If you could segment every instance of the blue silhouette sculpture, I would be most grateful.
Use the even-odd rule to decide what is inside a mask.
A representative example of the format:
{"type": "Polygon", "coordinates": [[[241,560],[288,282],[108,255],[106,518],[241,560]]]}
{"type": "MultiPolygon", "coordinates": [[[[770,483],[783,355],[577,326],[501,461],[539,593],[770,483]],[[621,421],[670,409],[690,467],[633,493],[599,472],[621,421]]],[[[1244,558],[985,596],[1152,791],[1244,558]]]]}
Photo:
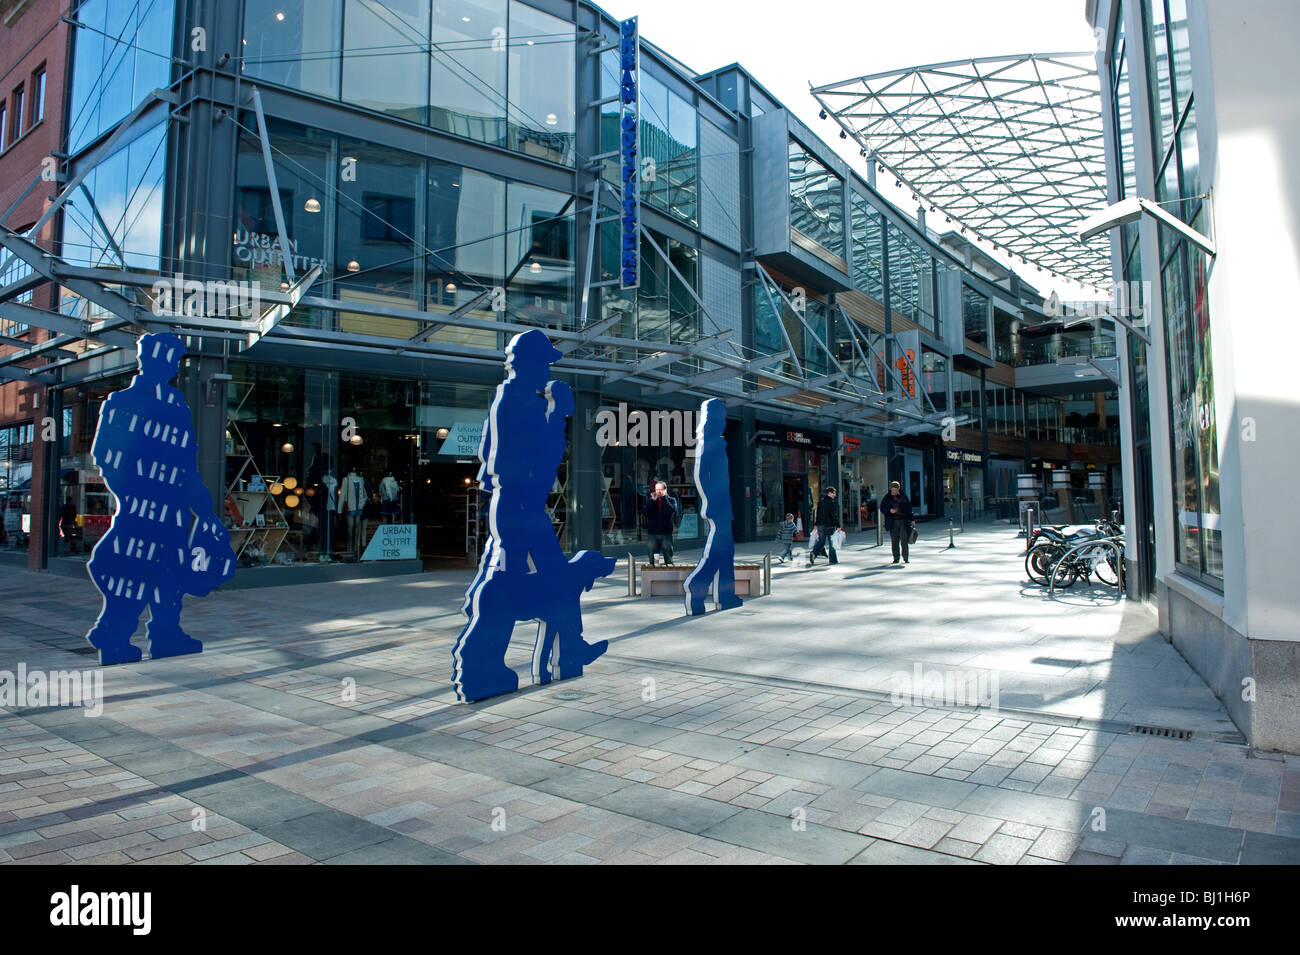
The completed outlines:
{"type": "Polygon", "coordinates": [[[128,387],[109,396],[103,406],[91,453],[117,503],[110,528],[95,546],[87,570],[105,603],[87,638],[103,665],[139,661],[143,652],[129,642],[144,609],[151,611],[147,631],[152,658],[200,652],[203,644],[182,632],[179,621],[185,593],[203,597],[234,574],[235,560],[227,530],[213,510],[213,502],[197,471],[197,446],[190,410],[179,391],[170,386],[186,350],[183,342],[172,334],[149,334],[137,341],[138,372],[128,387]]]}
{"type": "Polygon", "coordinates": [[[573,393],[566,383],[549,380],[550,365],[562,356],[539,329],[517,334],[506,348],[506,378],[497,388],[481,441],[479,482],[493,496],[489,508],[489,539],[462,608],[469,619],[453,647],[453,685],[459,700],[472,701],[517,690],[519,677],[504,661],[516,622],[539,620],[533,653],[532,674],[536,683],[577,676],[607,649],[607,640],[589,645],[582,637],[580,597],[598,579],[612,572],[617,561],[586,550],[566,560],[545,506],[566,448],[566,419],[574,413],[573,393]],[[551,672],[558,639],[558,675],[551,672]]]}
{"type": "Polygon", "coordinates": [[[726,421],[726,407],[721,399],[709,399],[702,403],[697,428],[694,470],[694,479],[701,498],[701,514],[710,525],[702,557],[684,582],[685,611],[689,615],[705,614],[705,597],[716,576],[715,600],[723,610],[742,606],[742,600],[735,595],[734,545],[729,470],[724,433],[726,421]]]}

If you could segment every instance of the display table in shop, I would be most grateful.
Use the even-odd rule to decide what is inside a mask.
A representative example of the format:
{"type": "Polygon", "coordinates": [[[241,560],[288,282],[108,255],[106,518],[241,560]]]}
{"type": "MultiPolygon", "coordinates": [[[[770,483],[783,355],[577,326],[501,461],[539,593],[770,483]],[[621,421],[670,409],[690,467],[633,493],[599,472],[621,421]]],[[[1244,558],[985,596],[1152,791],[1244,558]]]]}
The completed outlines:
{"type": "MultiPolygon", "coordinates": [[[[683,582],[695,568],[695,564],[685,565],[640,565],[640,596],[644,598],[668,596],[683,597],[683,582]]],[[[762,595],[762,564],[735,564],[735,594],[742,597],[762,595]]],[[[710,595],[712,595],[712,581],[710,581],[710,595]]]]}

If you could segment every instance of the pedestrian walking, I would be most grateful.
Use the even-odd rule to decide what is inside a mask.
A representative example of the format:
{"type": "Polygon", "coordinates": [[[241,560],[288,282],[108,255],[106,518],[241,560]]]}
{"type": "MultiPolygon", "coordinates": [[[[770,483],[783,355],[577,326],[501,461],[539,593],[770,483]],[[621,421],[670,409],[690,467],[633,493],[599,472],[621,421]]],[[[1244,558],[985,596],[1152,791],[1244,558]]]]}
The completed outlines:
{"type": "Polygon", "coordinates": [[[647,523],[647,531],[650,563],[654,565],[656,552],[663,552],[665,565],[673,565],[673,546],[672,541],[677,511],[675,501],[668,496],[666,482],[656,481],[652,495],[643,510],[647,523]]]}
{"type": "Polygon", "coordinates": [[[783,522],[779,523],[776,540],[784,545],[784,550],[778,559],[783,563],[788,559],[793,559],[793,543],[797,527],[793,513],[787,513],[783,522]]]}
{"type": "Polygon", "coordinates": [[[840,510],[837,500],[836,487],[832,486],[827,488],[818,504],[815,522],[818,536],[818,540],[809,554],[809,566],[813,565],[818,554],[828,555],[828,562],[833,565],[838,563],[833,536],[840,527],[840,510]]]}
{"type": "Polygon", "coordinates": [[[880,503],[880,511],[888,522],[890,528],[893,564],[899,564],[901,550],[902,563],[907,564],[909,560],[909,550],[910,536],[915,525],[911,501],[902,493],[900,481],[892,481],[890,487],[890,492],[880,503]]]}

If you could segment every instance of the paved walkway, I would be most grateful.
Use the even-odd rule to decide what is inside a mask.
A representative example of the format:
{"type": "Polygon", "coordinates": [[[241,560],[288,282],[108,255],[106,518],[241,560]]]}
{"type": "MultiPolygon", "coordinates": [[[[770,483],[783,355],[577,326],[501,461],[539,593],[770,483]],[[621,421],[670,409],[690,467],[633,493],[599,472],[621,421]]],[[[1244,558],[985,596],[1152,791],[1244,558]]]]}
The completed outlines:
{"type": "MultiPolygon", "coordinates": [[[[463,620],[458,607],[469,572],[221,593],[189,605],[185,625],[208,646],[202,655],[106,668],[103,715],[91,719],[75,707],[0,711],[0,862],[575,862],[1075,863],[1300,862],[1300,767],[1295,758],[1249,752],[1211,693],[1155,630],[1148,612],[1081,589],[1055,601],[1026,584],[1013,529],[970,528],[951,552],[924,540],[907,567],[893,568],[879,550],[851,543],[838,567],[777,566],[773,594],[733,611],[684,620],[675,600],[627,600],[623,575],[600,583],[585,601],[588,639],[612,638],[612,649],[581,678],[470,706],[455,704],[449,685],[450,646],[463,620]],[[997,707],[954,706],[952,700],[890,698],[903,685],[896,675],[997,679],[997,707]],[[1134,733],[1134,724],[1193,731],[1190,740],[1134,733]]],[[[0,669],[85,667],[84,636],[99,606],[89,582],[0,570],[0,669]]],[[[526,675],[528,654],[522,626],[509,660],[526,675]]]]}

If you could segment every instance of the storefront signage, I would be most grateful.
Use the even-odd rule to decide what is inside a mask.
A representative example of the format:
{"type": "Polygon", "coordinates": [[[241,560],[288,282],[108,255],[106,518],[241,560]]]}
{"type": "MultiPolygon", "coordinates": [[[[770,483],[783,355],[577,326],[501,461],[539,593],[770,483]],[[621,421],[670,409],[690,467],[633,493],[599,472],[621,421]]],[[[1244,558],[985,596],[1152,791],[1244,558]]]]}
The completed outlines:
{"type": "MultiPolygon", "coordinates": [[[[234,233],[233,240],[235,260],[240,265],[277,269],[282,266],[283,257],[278,236],[272,236],[265,233],[254,233],[239,225],[234,233]]],[[[324,273],[330,269],[324,259],[298,254],[299,244],[297,240],[289,239],[291,257],[296,270],[304,273],[317,266],[321,267],[324,273]]]]}
{"type": "Polygon", "coordinates": [[[861,442],[859,438],[848,436],[843,436],[843,448],[846,453],[853,453],[859,451],[861,442]]]}
{"type": "Polygon", "coordinates": [[[379,526],[362,554],[361,561],[401,560],[414,559],[418,556],[416,543],[417,537],[417,525],[384,525],[379,526]]]}
{"type": "Polygon", "coordinates": [[[893,359],[902,401],[898,408],[919,412],[923,410],[917,378],[917,373],[921,359],[921,349],[920,334],[918,330],[895,333],[893,359]]]}
{"type": "Polygon", "coordinates": [[[621,77],[619,99],[621,108],[620,127],[620,147],[622,195],[621,236],[621,266],[620,277],[622,289],[633,289],[639,286],[640,161],[639,98],[639,42],[638,19],[634,16],[620,23],[620,61],[621,77]]]}
{"type": "Polygon", "coordinates": [[[755,432],[754,439],[755,443],[762,444],[830,451],[835,448],[829,433],[806,430],[783,426],[761,425],[755,432]]]}
{"type": "Polygon", "coordinates": [[[951,448],[945,448],[945,455],[947,462],[955,464],[974,465],[982,465],[984,461],[982,452],[978,452],[951,448]]]}
{"type": "Polygon", "coordinates": [[[438,455],[458,457],[474,457],[478,454],[483,430],[484,422],[462,422],[454,423],[438,451],[438,455]]]}

